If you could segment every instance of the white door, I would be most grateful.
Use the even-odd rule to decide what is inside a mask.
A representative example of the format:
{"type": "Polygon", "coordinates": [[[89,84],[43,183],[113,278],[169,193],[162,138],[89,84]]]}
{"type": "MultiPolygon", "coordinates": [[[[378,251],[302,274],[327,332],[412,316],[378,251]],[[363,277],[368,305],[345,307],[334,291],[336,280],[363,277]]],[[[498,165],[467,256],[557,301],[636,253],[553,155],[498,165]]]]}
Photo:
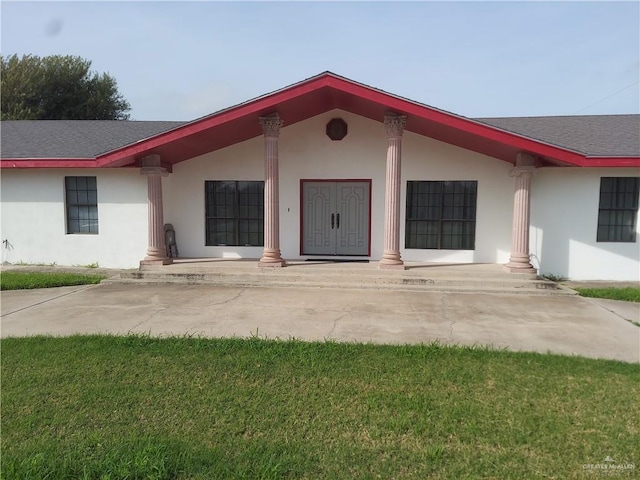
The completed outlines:
{"type": "Polygon", "coordinates": [[[370,181],[303,181],[302,255],[325,255],[364,256],[369,255],[370,189],[370,181]]]}

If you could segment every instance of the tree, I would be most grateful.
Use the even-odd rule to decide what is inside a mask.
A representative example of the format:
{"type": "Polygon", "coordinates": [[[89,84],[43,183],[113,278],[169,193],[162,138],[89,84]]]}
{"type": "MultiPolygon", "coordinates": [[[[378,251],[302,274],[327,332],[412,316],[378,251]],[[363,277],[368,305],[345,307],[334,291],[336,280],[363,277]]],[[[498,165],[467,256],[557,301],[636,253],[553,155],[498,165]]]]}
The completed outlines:
{"type": "Polygon", "coordinates": [[[32,55],[24,55],[20,58],[15,54],[7,58],[1,55],[0,88],[0,111],[2,120],[125,120],[129,118],[130,105],[117,90],[116,80],[106,73],[90,72],[91,61],[75,56],[56,55],[44,57],[32,55]]]}

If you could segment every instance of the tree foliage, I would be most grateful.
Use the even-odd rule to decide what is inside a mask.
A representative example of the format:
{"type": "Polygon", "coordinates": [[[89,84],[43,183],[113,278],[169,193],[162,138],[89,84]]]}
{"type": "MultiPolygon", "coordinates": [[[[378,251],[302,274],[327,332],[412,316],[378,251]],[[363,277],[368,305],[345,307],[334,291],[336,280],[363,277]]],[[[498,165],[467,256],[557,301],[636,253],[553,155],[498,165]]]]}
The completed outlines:
{"type": "Polygon", "coordinates": [[[98,73],[90,70],[91,61],[75,56],[56,55],[43,57],[32,55],[1,57],[0,83],[1,120],[125,120],[129,118],[130,105],[118,91],[116,80],[107,73],[98,73]]]}

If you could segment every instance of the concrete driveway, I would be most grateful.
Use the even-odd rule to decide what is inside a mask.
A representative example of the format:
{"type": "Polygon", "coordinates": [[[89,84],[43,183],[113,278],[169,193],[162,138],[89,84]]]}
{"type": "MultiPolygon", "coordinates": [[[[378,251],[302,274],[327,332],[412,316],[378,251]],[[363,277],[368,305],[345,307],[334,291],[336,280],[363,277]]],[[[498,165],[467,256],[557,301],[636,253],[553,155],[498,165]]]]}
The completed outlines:
{"type": "Polygon", "coordinates": [[[204,285],[127,285],[105,284],[101,285],[22,291],[6,291],[1,294],[1,337],[46,334],[61,335],[101,333],[124,334],[129,332],[156,335],[199,335],[211,337],[258,336],[265,338],[350,341],[399,344],[439,341],[446,344],[484,345],[515,350],[562,353],[640,363],[640,328],[624,319],[640,321],[640,306],[633,304],[618,305],[572,296],[541,296],[458,293],[435,293],[370,290],[291,288],[241,288],[204,285]]]}

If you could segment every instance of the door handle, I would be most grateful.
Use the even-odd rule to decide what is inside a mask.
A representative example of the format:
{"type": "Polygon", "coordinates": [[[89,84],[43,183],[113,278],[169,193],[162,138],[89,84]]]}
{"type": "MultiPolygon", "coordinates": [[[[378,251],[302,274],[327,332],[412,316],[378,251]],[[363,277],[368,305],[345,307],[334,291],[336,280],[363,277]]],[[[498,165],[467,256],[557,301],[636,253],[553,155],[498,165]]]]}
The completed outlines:
{"type": "Polygon", "coordinates": [[[337,213],[336,218],[336,228],[340,228],[340,213],[337,213]]]}
{"type": "Polygon", "coordinates": [[[331,216],[331,229],[334,229],[334,226],[335,214],[332,213],[331,216]]]}

